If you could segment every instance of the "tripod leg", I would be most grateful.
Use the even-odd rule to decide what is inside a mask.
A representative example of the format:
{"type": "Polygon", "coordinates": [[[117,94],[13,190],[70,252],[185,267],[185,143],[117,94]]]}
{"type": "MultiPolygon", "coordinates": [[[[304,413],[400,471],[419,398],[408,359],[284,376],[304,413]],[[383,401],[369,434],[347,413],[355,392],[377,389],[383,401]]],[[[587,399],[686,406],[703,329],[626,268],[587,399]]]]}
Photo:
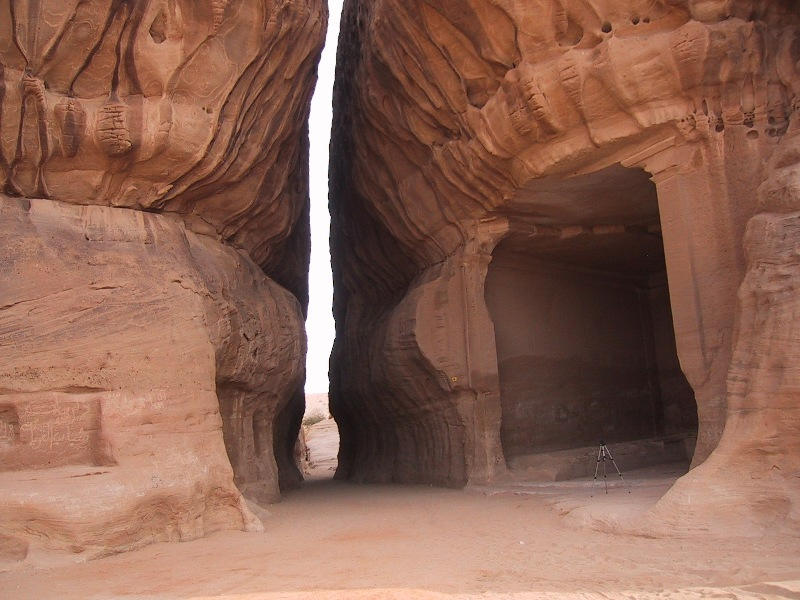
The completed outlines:
{"type": "Polygon", "coordinates": [[[598,471],[600,463],[602,450],[598,450],[598,456],[596,462],[596,466],[593,479],[593,483],[592,488],[594,489],[597,479],[598,471]]]}
{"type": "MultiPolygon", "coordinates": [[[[608,451],[608,455],[622,482],[626,483],[622,474],[609,450],[608,451]]],[[[628,490],[630,494],[631,492],[631,488],[629,484],[627,484],[628,490]]]]}
{"type": "Polygon", "coordinates": [[[607,473],[606,456],[605,451],[602,452],[603,456],[602,458],[603,464],[603,475],[605,491],[606,495],[608,492],[607,473]]]}

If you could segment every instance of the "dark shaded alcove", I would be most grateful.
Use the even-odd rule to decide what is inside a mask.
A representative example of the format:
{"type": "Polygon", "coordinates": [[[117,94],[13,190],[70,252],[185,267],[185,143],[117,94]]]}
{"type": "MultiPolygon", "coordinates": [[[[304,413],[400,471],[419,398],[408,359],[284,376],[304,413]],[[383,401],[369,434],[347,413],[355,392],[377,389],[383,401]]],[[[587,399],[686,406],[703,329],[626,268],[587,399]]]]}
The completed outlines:
{"type": "Polygon", "coordinates": [[[516,212],[510,215],[511,232],[494,250],[486,283],[486,300],[494,323],[500,380],[502,413],[501,440],[509,467],[528,469],[534,476],[559,479],[586,474],[592,465],[585,460],[587,448],[596,448],[600,440],[619,445],[629,468],[662,462],[690,461],[697,429],[697,412],[693,392],[680,369],[675,344],[655,188],[642,171],[612,167],[598,173],[561,180],[546,180],[527,187],[515,202],[516,212]]]}

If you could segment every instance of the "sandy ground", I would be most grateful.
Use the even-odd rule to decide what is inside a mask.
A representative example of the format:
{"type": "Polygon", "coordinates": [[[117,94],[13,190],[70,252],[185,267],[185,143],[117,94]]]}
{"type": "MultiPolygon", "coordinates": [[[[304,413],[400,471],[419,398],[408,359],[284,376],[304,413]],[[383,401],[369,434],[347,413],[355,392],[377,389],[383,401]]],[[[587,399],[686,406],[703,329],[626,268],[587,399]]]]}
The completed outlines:
{"type": "Polygon", "coordinates": [[[615,481],[606,496],[588,480],[536,485],[519,483],[465,491],[426,487],[354,485],[326,480],[313,481],[270,508],[263,534],[226,532],[192,542],[154,545],[141,550],[86,563],[46,570],[23,569],[0,574],[0,599],[92,599],[125,598],[254,600],[258,599],[341,598],[449,599],[454,598],[562,599],[571,598],[800,598],[800,539],[653,539],[604,533],[584,527],[581,512],[599,515],[609,512],[643,510],[667,489],[677,472],[651,470],[627,474],[632,493],[615,481]]]}

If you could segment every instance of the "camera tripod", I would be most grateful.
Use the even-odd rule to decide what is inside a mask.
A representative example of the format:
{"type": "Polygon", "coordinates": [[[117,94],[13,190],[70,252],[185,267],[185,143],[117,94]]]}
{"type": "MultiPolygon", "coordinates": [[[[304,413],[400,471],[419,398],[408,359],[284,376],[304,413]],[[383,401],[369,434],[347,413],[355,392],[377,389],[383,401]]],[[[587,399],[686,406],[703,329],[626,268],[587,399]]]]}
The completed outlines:
{"type": "MultiPolygon", "coordinates": [[[[616,471],[621,481],[625,483],[624,478],[613,457],[610,451],[602,439],[601,439],[598,453],[592,486],[592,490],[594,490],[601,462],[602,462],[602,473],[606,495],[608,493],[607,470],[606,459],[610,460],[616,471]]],[[[628,493],[632,493],[629,485],[628,487],[628,493]]]]}

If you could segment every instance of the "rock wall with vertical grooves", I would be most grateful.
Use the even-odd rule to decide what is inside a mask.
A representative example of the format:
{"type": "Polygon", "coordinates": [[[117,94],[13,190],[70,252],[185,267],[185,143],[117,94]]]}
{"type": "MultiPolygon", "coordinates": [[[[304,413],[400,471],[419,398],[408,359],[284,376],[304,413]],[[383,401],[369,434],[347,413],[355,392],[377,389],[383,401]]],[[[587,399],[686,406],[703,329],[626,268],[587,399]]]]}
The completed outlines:
{"type": "MultiPolygon", "coordinates": [[[[735,448],[747,457],[749,474],[771,461],[776,487],[759,486],[736,501],[751,507],[762,493],[772,498],[778,482],[796,494],[796,432],[790,414],[799,407],[787,357],[768,377],[758,365],[769,355],[796,351],[796,335],[780,350],[767,342],[763,319],[785,322],[780,308],[754,300],[753,284],[767,264],[792,262],[772,237],[797,239],[786,215],[772,223],[756,193],[777,180],[793,190],[782,170],[763,166],[771,156],[793,155],[800,83],[800,17],[793,2],[745,0],[538,0],[530,3],[505,0],[346,1],[335,91],[331,200],[337,339],[332,359],[332,410],[342,433],[338,476],[358,480],[424,481],[453,485],[494,480],[505,473],[501,406],[504,396],[492,317],[485,303],[487,275],[499,253],[525,257],[525,264],[546,260],[573,268],[616,269],[628,276],[659,278],[659,273],[641,271],[634,260],[655,236],[663,250],[677,360],[697,403],[697,438],[692,465],[710,464],[693,470],[661,503],[674,508],[703,480],[721,485],[735,448]],[[743,413],[744,382],[763,377],[787,392],[783,400],[762,396],[743,413]],[[746,349],[761,343],[759,360],[746,349]]],[[[796,504],[783,495],[773,508],[796,516],[796,504]]],[[[786,278],[781,298],[797,285],[786,278]]],[[[788,190],[785,211],[796,210],[788,190]]],[[[709,506],[723,501],[707,493],[709,506]]]]}
{"type": "Polygon", "coordinates": [[[0,3],[0,421],[0,549],[36,562],[41,552],[66,551],[86,558],[162,540],[190,539],[224,528],[253,529],[261,527],[244,501],[274,501],[281,486],[296,485],[301,476],[289,454],[302,414],[309,241],[307,116],[327,20],[325,3],[314,0],[96,1],[14,0],[0,3]]]}

